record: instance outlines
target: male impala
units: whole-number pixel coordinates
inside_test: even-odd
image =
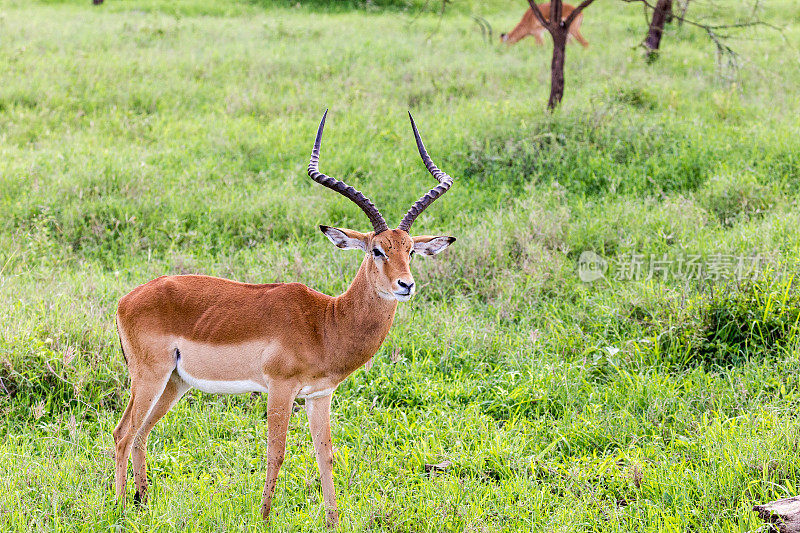
[[[542,36],[547,30],[538,20],[530,8],[525,13],[521,20],[513,30],[507,34],[503,33],[500,37],[502,42],[509,44],[513,44],[530,35],[533,35],[538,45],[543,45],[544,43]],[[573,37],[585,47],[590,46],[580,33],[579,30],[583,17],[583,13],[579,13],[569,28],[569,36]],[[546,20],[550,21],[550,3],[545,3],[538,6]],[[572,12],[575,8],[571,5],[564,3],[562,6],[562,19],[566,19]]]
[[[115,493],[124,508],[128,458],[131,451],[137,500],[146,501],[146,440],[154,426],[192,386],[207,393],[267,392],[268,444],[267,474],[261,509],[263,519],[268,519],[278,472],[283,461],[289,419],[295,398],[304,398],[322,484],[327,523],[333,527],[339,522],[332,475],[333,459],[329,415],[332,395],[338,384],[374,356],[390,330],[398,301],[410,300],[416,287],[408,266],[413,254],[436,255],[455,241],[454,237],[409,236],[411,226],[420,213],[451,187],[452,178],[437,168],[428,156],[410,113],[411,124],[422,161],[439,184],[415,202],[396,229],[389,229],[382,215],[365,195],[344,183],[319,172],[317,164],[327,110],[320,123],[307,172],[315,181],[347,197],[365,212],[375,231],[366,233],[320,225],[320,229],[338,248],[363,250],[365,257],[347,292],[337,297],[326,296],[299,283],[252,284],[199,275],[164,276],[136,288],[120,300],[116,317],[118,333],[131,378],[131,396],[123,415],[113,434],[116,445]]]

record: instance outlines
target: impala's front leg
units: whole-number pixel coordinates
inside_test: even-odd
[[[267,477],[263,493],[261,510],[263,520],[268,520],[273,495],[279,471],[284,459],[289,420],[294,399],[298,391],[297,387],[271,383],[269,387],[267,406],[268,414],[268,444]]]
[[[306,410],[308,415],[310,431],[315,449],[318,466],[320,473],[323,496],[326,510],[326,522],[328,526],[334,528],[338,526],[339,518],[336,503],[333,479],[333,450],[330,427],[330,407],[333,394],[322,397],[306,400]]]

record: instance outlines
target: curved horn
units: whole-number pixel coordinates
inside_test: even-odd
[[[319,172],[318,168],[321,140],[328,110],[326,109],[318,129],[308,168],[308,175],[315,181],[341,194],[351,200],[362,209],[369,219],[373,226],[376,235],[389,229],[384,219],[376,207],[367,197],[357,190],[343,182]]]
[[[452,178],[441,170],[433,163],[426,150],[421,139],[413,118],[409,111],[409,116],[420,155],[427,169],[440,184],[429,191],[413,204],[400,223],[398,229],[408,232],[415,219],[434,201],[447,191],[452,184]]]

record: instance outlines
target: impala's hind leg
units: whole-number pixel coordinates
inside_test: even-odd
[[[589,42],[585,40],[583,36],[580,33],[577,28],[570,32],[581,45],[585,48],[589,47]]]
[[[177,371],[173,371],[162,393],[139,430],[132,448],[131,456],[136,490],[134,497],[134,503],[146,504],[147,500],[147,490],[148,484],[147,477],[146,454],[147,441],[149,434],[154,427],[172,408],[189,389],[189,385],[178,376]]]
[[[585,48],[589,46],[589,42],[582,36],[579,30],[583,19],[583,14],[581,13],[573,22],[570,26],[568,35],[575,38],[581,45]]]
[[[114,439],[115,445],[119,442],[121,438],[127,434],[129,428],[130,420],[130,413],[132,408],[133,402],[133,394],[131,394],[125,410],[120,420],[114,430],[112,434]]]
[[[136,375],[132,376],[131,397],[128,408],[126,408],[127,419],[127,430],[124,434],[115,432],[115,437],[120,439],[116,442],[115,457],[115,486],[117,499],[124,509],[127,474],[127,465],[132,446],[142,425],[164,390],[174,367],[174,363],[171,367],[158,369],[146,369]],[[119,426],[122,428],[126,427],[124,414]]]

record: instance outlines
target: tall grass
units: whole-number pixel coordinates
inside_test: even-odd
[[[545,113],[549,52],[524,41],[511,49],[486,43],[471,14],[483,16],[498,33],[514,26],[525,3],[462,3],[440,19],[420,4],[309,4],[180,0],[176,2],[109,0],[99,9],[81,1],[34,3],[2,0],[0,8],[0,475],[0,526],[3,530],[196,529],[260,529],[258,506],[265,469],[265,397],[218,397],[191,392],[156,429],[150,440],[151,503],[146,509],[117,512],[111,489],[111,431],[127,398],[127,374],[113,327],[116,301],[133,287],[161,274],[198,272],[249,281],[298,281],[331,294],[345,290],[360,256],[335,250],[315,229],[321,223],[364,229],[367,223],[358,208],[307,179],[305,169],[318,119],[331,107],[320,168],[353,184],[372,198],[392,223],[432,184],[418,158],[405,114],[411,108],[434,161],[456,178],[454,187],[414,224],[419,234],[450,234],[459,239],[444,255],[413,263],[420,294],[400,309],[394,328],[370,371],[357,371],[334,396],[335,479],[345,530],[452,531],[752,531],[758,526],[751,504],[797,493],[800,477],[797,253],[800,246],[797,187],[800,177],[796,55],[777,34],[753,29],[738,46],[744,60],[734,83],[718,72],[711,45],[690,27],[670,28],[659,61],[648,66],[635,47],[645,32],[640,11],[620,3],[598,2],[588,10],[582,30],[591,48],[568,47],[565,105],[553,115]],[[274,530],[322,530],[321,494],[304,414],[292,416],[288,458],[280,474]],[[759,268],[745,276],[679,278],[660,271],[627,281],[613,275],[632,254],[676,262],[692,256],[707,266],[723,257],[757,259]],[[786,21],[789,44],[798,44],[798,5],[778,0],[761,6],[763,18]],[[609,262],[605,277],[585,284],[577,274],[579,256],[589,249]],[[426,475],[424,465],[448,459],[454,465],[441,476]]]

